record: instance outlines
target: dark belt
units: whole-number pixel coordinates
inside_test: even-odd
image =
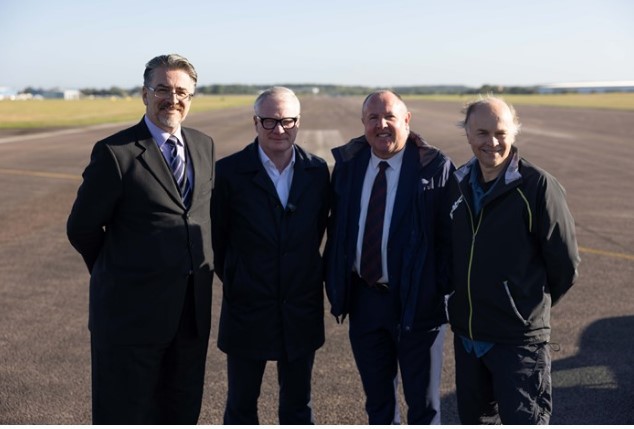
[[[389,291],[389,283],[383,283],[377,282],[373,284],[369,284],[363,279],[354,271],[352,273],[352,282],[360,285],[367,288],[383,292]]]

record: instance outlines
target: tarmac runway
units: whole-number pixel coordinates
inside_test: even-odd
[[[128,124],[118,124],[24,135],[0,133],[0,388],[0,424],[91,424],[91,414],[89,333],[87,329],[88,274],[83,262],[65,238],[65,223],[94,143]],[[523,128],[517,143],[522,156],[556,176],[566,189],[569,205],[575,218],[582,259],[579,280],[552,312],[553,371],[554,403],[553,424],[634,424],[634,282],[634,112],[517,106]],[[347,338],[347,323],[338,326],[325,307],[326,343],[317,353],[313,382],[313,405],[317,424],[366,424],[363,394]],[[331,161],[329,149],[363,133],[360,118],[361,98],[303,97],[299,145]],[[412,128],[450,156],[458,166],[472,156],[462,131],[455,125],[462,117],[457,103],[408,101],[413,116]],[[185,125],[205,131],[215,139],[219,159],[242,148],[254,138],[251,108],[233,109],[189,115]],[[215,281],[213,312],[214,319],[200,424],[221,424],[226,391],[225,357],[215,346],[221,286]],[[447,333],[442,387],[444,424],[456,424],[452,333]],[[276,425],[277,403],[275,364],[267,366],[260,404],[260,423]]]

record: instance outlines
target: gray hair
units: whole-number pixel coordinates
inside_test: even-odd
[[[286,87],[280,86],[274,86],[263,91],[259,94],[254,103],[254,111],[257,116],[258,112],[263,101],[271,97],[280,97],[287,96],[295,98],[301,110],[301,106],[298,98],[294,92],[290,89]]]
[[[166,55],[161,55],[153,58],[146,64],[143,77],[144,79],[144,86],[150,86],[153,75],[155,69],[165,67],[170,70],[181,70],[187,73],[196,85],[197,81],[197,73],[193,65],[183,56],[176,54],[170,54]]]
[[[469,119],[472,113],[478,108],[482,106],[489,105],[495,102],[500,102],[507,106],[512,116],[513,123],[516,128],[516,134],[518,134],[521,128],[521,123],[514,107],[510,103],[506,102],[503,98],[494,96],[490,94],[483,95],[479,94],[478,99],[466,103],[462,111],[464,115],[464,120],[458,122],[458,126],[466,130]]]

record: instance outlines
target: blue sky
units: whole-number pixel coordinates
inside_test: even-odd
[[[528,85],[545,83],[608,80],[634,80],[634,0],[554,0],[508,1],[490,0],[364,0],[276,1],[234,0],[127,1],[119,0],[0,0],[0,85],[21,89],[27,86],[44,87],[88,88],[131,87],[141,84],[144,64],[155,55],[176,52],[185,56],[198,68],[199,84],[230,83],[253,84],[312,83],[377,86],[460,84],[477,87],[483,84]]]

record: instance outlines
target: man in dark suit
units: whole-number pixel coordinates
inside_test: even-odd
[[[326,250],[326,289],[332,306],[331,312],[340,321],[350,314],[349,333],[352,349],[366,396],[366,408],[370,424],[391,424],[400,422],[396,392],[398,368],[400,370],[404,393],[408,408],[408,424],[440,423],[440,384],[443,341],[446,319],[444,292],[447,286],[448,234],[447,222],[441,219],[442,210],[446,203],[446,185],[454,167],[450,160],[437,149],[429,145],[409,128],[411,115],[401,97],[392,91],[382,90],[370,94],[363,103],[362,116],[365,134],[332,151],[336,162],[332,179],[332,205]]]
[[[181,125],[189,110],[197,79],[196,71],[186,58],[174,54],[155,57],[146,64],[142,97],[147,111],[140,123],[96,143],[67,223],[67,234],[71,243],[82,256],[90,273],[89,327],[91,332],[93,412],[93,424],[196,424],[200,412],[211,315],[211,288],[213,277],[210,218],[210,202],[214,176],[214,144],[209,136]]]
[[[212,199],[212,220],[214,259],[218,275],[223,284],[223,296],[218,343],[219,348],[227,354],[228,394],[223,424],[258,424],[257,404],[263,375],[267,361],[277,361],[279,387],[279,424],[311,424],[313,420],[311,405],[311,375],[316,350],[324,343],[323,278],[320,245],[324,234],[328,210],[329,170],[324,160],[306,152],[294,143],[300,123],[300,102],[292,91],[283,87],[274,87],[263,92],[255,101],[253,117],[257,138],[243,150],[219,161],[217,165],[217,180]]]

